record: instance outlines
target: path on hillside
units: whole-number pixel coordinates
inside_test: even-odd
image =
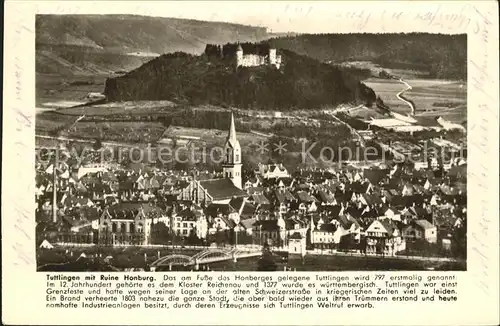
[[[403,83],[402,84],[406,85],[406,89],[404,89],[398,93],[396,95],[397,98],[408,105],[410,107],[411,111],[411,115],[414,116],[415,114],[415,105],[410,101],[403,97],[403,94],[407,91],[412,89],[412,86],[410,85],[405,81],[401,78],[399,78],[399,82]]]
[[[352,127],[347,123],[343,121],[339,118],[333,113],[326,110],[323,112],[329,115],[337,121],[346,126],[348,127],[352,134],[353,134],[358,138],[359,142],[362,147],[365,147],[365,142],[364,138],[360,135],[356,129]]]

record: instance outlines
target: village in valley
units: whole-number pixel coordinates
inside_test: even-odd
[[[176,52],[142,59],[140,52],[130,58],[130,72],[119,70],[108,72],[104,92],[95,92],[98,82],[77,80],[54,90],[58,77],[43,70],[39,74],[37,113],[35,203],[37,258],[38,270],[51,271],[197,270],[258,271],[408,270],[466,270],[467,243],[467,123],[460,120],[466,112],[466,89],[461,81],[442,81],[451,73],[462,77],[463,72],[454,66],[429,64],[431,77],[415,74],[415,69],[383,68],[377,64],[366,70],[359,62],[339,63],[292,52],[294,35],[259,43],[228,42],[224,46],[207,42],[201,55]],[[297,36],[297,41],[309,45],[308,36],[328,44],[329,35]],[[428,35],[411,35],[418,41],[427,38],[437,45],[444,43]],[[167,163],[159,161],[160,151],[167,149],[171,153]],[[333,154],[343,148],[357,153],[348,157]],[[327,152],[333,155],[328,163],[314,161]],[[393,42],[406,46],[405,36],[393,35]],[[57,25],[54,17],[43,18],[53,25]],[[345,36],[355,50],[358,43]],[[371,149],[373,156],[358,155]],[[217,160],[212,155],[219,150]]]
[[[404,256],[422,259],[439,257],[464,258],[466,245],[466,164],[452,165],[446,169],[441,165],[417,169],[408,164],[372,163],[364,167],[343,163],[339,168],[323,169],[313,168],[290,171],[281,163],[267,162],[260,164],[258,170],[242,173],[241,150],[232,116],[225,147],[226,156],[221,166],[223,172],[193,171],[167,171],[139,163],[120,166],[114,162],[89,164],[77,167],[62,163],[56,170],[53,164],[39,164],[36,179],[36,199],[37,237],[44,240],[41,247],[56,244],[67,244],[123,248],[129,246],[141,246],[145,248],[245,248],[249,251],[258,250],[264,245],[294,255],[331,255],[337,253],[391,257]],[[51,205],[54,199],[56,203],[56,209]]]

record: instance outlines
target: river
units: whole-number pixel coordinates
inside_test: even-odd
[[[286,261],[277,261],[277,271],[284,271],[286,266],[287,271],[295,271],[299,272],[310,271],[320,272],[335,271],[424,271],[428,270],[445,271],[462,271],[466,270],[466,266],[465,262],[444,262],[432,260],[429,261],[415,260],[410,259],[373,257],[368,256],[364,257],[327,255],[306,255],[303,260],[299,257],[295,258],[291,258]],[[259,257],[239,259],[237,262],[227,261],[209,264],[209,269],[213,271],[256,271],[258,266]],[[202,265],[201,270],[204,270]]]

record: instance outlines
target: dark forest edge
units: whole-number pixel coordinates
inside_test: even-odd
[[[355,73],[356,69],[346,69],[326,64],[305,56],[286,50],[277,50],[284,60],[284,66],[279,70],[270,66],[248,67],[235,68],[231,58],[206,55],[196,56],[180,52],[166,54],[152,60],[123,76],[106,80],[105,93],[108,101],[170,100],[176,102],[196,105],[209,104],[227,107],[231,106],[249,109],[272,110],[283,110],[308,109],[334,106],[345,103],[372,105],[376,98],[374,91],[360,82],[360,75]]]
[[[274,38],[269,40],[270,44],[277,48],[285,49],[323,61],[343,62],[348,61],[371,61],[385,68],[400,69],[411,69],[426,70],[430,78],[467,80],[467,34],[454,35],[419,33],[400,33],[398,34],[311,34]]]

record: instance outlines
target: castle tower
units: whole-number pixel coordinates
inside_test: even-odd
[[[242,66],[243,64],[243,50],[240,44],[239,43],[236,52],[236,67]]]
[[[224,177],[230,179],[237,188],[242,189],[242,177],[241,172],[242,168],[241,159],[241,148],[239,142],[236,137],[234,118],[233,114],[231,112],[231,119],[229,132],[224,148],[225,157],[222,165],[223,169]]]
[[[269,64],[272,65],[276,65],[276,49],[270,48],[269,51]]]

